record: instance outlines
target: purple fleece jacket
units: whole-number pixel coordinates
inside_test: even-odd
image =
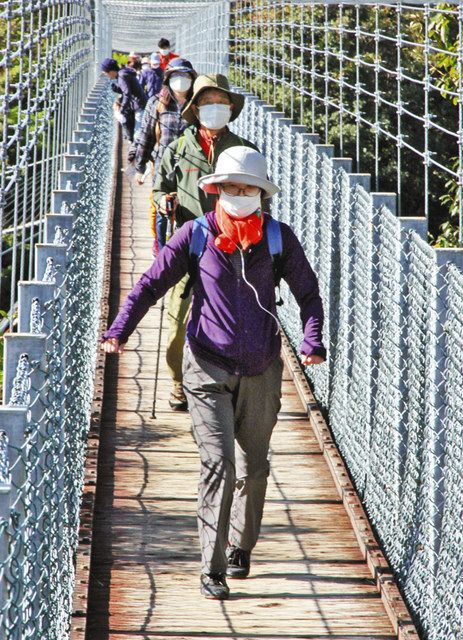
[[[218,233],[214,211],[207,214],[210,229],[204,253],[199,262],[198,273],[193,286],[192,309],[187,327],[187,337],[191,350],[195,355],[213,363],[230,373],[242,376],[260,375],[280,354],[281,342],[275,320],[259,307],[254,292],[243,279],[241,271],[234,268],[232,258],[214,245],[214,238]],[[189,246],[194,221],[188,221],[176,232],[152,265],[142,276],[129,295],[111,326],[104,334],[103,340],[114,336],[125,343],[147,311],[174,285],[187,273],[189,262]],[[316,277],[307,260],[297,238],[288,225],[281,223],[283,247],[282,260],[282,276],[289,286],[299,306],[304,335],[300,350],[302,354],[327,356],[322,341],[323,311]],[[276,315],[276,303],[272,264],[264,228],[263,240],[244,251],[245,277],[257,290],[261,305]]]

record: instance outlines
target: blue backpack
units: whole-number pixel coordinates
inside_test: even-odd
[[[204,252],[206,246],[209,229],[209,224],[206,216],[202,216],[194,220],[193,228],[189,248],[189,266],[188,270],[189,276],[188,280],[181,298],[185,299],[189,296],[197,275],[199,262]],[[270,217],[266,220],[266,233],[269,251],[272,261],[274,280],[275,287],[279,289],[282,273],[282,255],[283,247],[280,222]],[[275,303],[279,306],[283,304],[283,301],[279,295],[279,300]]]

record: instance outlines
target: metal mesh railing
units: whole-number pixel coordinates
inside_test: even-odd
[[[0,311],[9,312],[12,321],[17,300],[17,281],[30,278],[33,268],[33,247],[42,237],[44,216],[50,210],[52,189],[57,187],[58,172],[62,165],[64,151],[76,123],[80,106],[93,80],[91,8],[88,0],[65,0],[58,2],[37,2],[29,4],[22,0],[3,0],[0,5],[0,135],[2,140],[0,155],[0,229],[1,237],[0,260]]]
[[[396,192],[399,211],[404,215],[419,215],[428,218],[430,232],[439,237],[441,245],[463,244],[463,208],[462,204],[463,174],[462,134],[463,120],[463,7],[461,3],[411,2],[275,2],[271,0],[236,0],[233,4],[230,72],[237,85],[273,105],[297,122],[322,135],[325,143],[335,143],[341,156],[353,157],[355,170],[371,172],[375,190]]]
[[[333,147],[317,143],[316,138],[254,98],[248,97],[243,115],[237,121],[237,133],[257,141],[253,134],[259,126],[260,146],[269,159],[270,175],[283,189],[271,204],[273,213],[294,227],[318,276],[326,313],[325,337],[329,358],[323,366],[306,370],[320,403],[326,408],[331,429],[424,637],[434,640],[461,638],[462,611],[457,604],[463,596],[459,545],[463,532],[460,501],[461,457],[459,446],[463,429],[461,387],[463,323],[461,289],[463,281],[463,256],[460,250],[430,248],[426,242],[426,224],[423,219],[396,217],[394,196],[371,192],[368,175],[350,173],[350,160],[333,158]],[[282,323],[296,351],[302,338],[298,308],[287,288],[283,288]],[[303,185],[301,192],[294,190],[294,184]],[[446,563],[452,566],[446,579]]]
[[[230,46],[229,32],[230,24],[230,2],[222,0],[210,2],[206,12],[203,8],[198,9],[190,19],[183,20],[181,24],[176,27],[176,47],[178,52],[189,59],[198,73],[221,73],[228,76],[228,61]],[[190,32],[193,24],[197,34]]]
[[[0,635],[4,640],[64,640],[69,637],[75,574],[75,556],[78,540],[79,516],[97,347],[104,254],[110,193],[114,139],[112,115],[113,94],[103,83],[89,95],[80,114],[75,137],[85,137],[85,141],[71,142],[65,155],[67,169],[58,176],[73,179],[73,188],[52,191],[51,212],[44,217],[44,242],[35,248],[34,280],[19,283],[18,332],[5,335],[4,404],[0,409]]]

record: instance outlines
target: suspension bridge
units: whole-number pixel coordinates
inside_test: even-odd
[[[1,3],[0,113],[2,134],[0,199],[2,244],[0,253],[3,362],[3,403],[0,408],[0,637],[10,640],[127,640],[135,638],[291,638],[379,640],[463,640],[463,445],[463,204],[463,6],[459,3],[407,2],[224,1],[98,0],[43,1],[6,0]],[[253,555],[252,576],[233,587],[230,601],[219,603],[201,599],[198,586],[199,564],[195,506],[199,462],[186,414],[172,413],[168,407],[167,369],[159,368],[156,420],[151,419],[156,357],[166,347],[159,304],[143,319],[122,357],[104,358],[97,348],[101,333],[152,258],[148,216],[149,185],[131,184],[122,171],[127,150],[113,116],[114,93],[99,73],[99,62],[114,52],[152,52],[160,37],[168,37],[199,73],[223,73],[245,97],[245,106],[232,130],[255,143],[268,159],[270,178],[282,188],[271,204],[272,215],[293,226],[318,277],[326,315],[327,363],[302,370],[295,355],[301,334],[298,308],[288,289],[282,284],[285,370],[282,407],[271,448],[271,474],[261,539]]]

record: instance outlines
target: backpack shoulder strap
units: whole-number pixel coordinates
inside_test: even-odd
[[[282,276],[282,260],[283,246],[280,222],[272,217],[268,217],[266,225],[266,232],[269,251],[272,261],[274,280],[274,285],[279,291],[279,298],[276,304],[280,307],[283,303],[280,292],[280,283]]]
[[[167,180],[172,181],[175,179],[177,170],[179,166],[180,160],[182,156],[182,151],[185,145],[185,136],[182,134],[177,140],[177,144],[176,149],[173,156],[174,163],[172,169],[166,176]]]
[[[189,259],[188,272],[189,276],[183,292],[180,297],[184,299],[188,298],[197,276],[199,261],[203,254],[207,243],[207,238],[209,230],[209,224],[206,216],[202,216],[195,219],[193,225],[189,248]]]
[[[202,216],[194,219],[192,234],[190,242],[189,251],[190,256],[193,255],[199,259],[202,255],[207,241],[207,237],[209,229],[209,225],[206,216]]]
[[[155,141],[158,146],[160,145],[161,137],[160,115],[161,111],[160,109],[161,105],[159,98],[155,100],[154,119],[154,131]]]
[[[267,220],[266,228],[267,240],[270,254],[272,258],[276,255],[281,255],[283,250],[281,228],[279,221],[271,217],[270,216]]]
[[[181,156],[182,150],[184,146],[185,142],[185,135],[183,134],[178,138],[177,143],[177,145],[176,152],[174,156],[175,160],[177,163]]]

